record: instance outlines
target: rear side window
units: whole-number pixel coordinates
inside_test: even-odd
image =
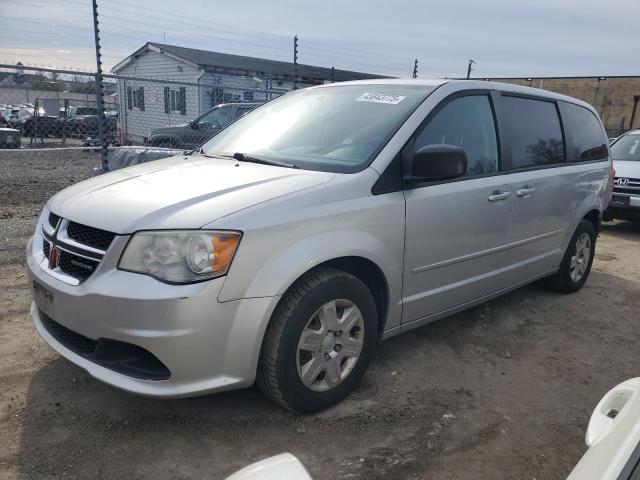
[[[589,110],[581,106],[573,104],[567,102],[563,102],[563,117],[570,133],[568,140],[572,142],[573,146],[573,153],[570,161],[588,161],[608,158],[608,141],[604,130],[595,115]]]
[[[486,95],[473,95],[458,98],[449,102],[431,119],[427,125],[418,135],[415,142],[415,150],[428,145],[443,144],[458,146],[463,148],[467,155],[468,165],[467,176],[493,173],[498,171],[498,152],[494,120],[491,105]]]
[[[560,121],[555,103],[546,101],[508,96],[502,96],[502,112],[507,135],[507,141],[511,147],[511,169],[517,169],[556,164],[564,162],[564,147],[562,131]]]

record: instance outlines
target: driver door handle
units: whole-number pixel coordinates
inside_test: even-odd
[[[516,192],[516,196],[526,198],[530,196],[534,193],[536,189],[534,187],[524,186],[526,187],[517,190]]]
[[[506,191],[502,191],[496,190],[490,195],[489,195],[488,199],[490,202],[494,202],[501,201],[506,199],[510,197],[510,192]]]

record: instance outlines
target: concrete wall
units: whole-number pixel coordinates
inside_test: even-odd
[[[545,89],[580,99],[593,105],[598,111],[606,128],[612,130],[617,129],[622,125],[625,130],[631,128],[640,128],[640,103],[638,106],[633,127],[630,123],[634,102],[634,96],[640,95],[640,76],[632,77],[619,77],[533,78],[529,79],[517,78],[503,78],[491,80]]]

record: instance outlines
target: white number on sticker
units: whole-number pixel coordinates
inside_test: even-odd
[[[356,101],[369,102],[389,104],[395,105],[399,103],[407,97],[403,96],[397,95],[378,93],[364,93],[356,99]]]

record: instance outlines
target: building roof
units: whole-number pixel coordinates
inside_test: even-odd
[[[291,77],[293,70],[293,63],[281,61],[236,55],[164,44],[149,42],[132,54],[132,55],[115,66],[112,70],[116,73],[146,50],[156,50],[187,61],[198,66],[206,71],[217,72],[222,70],[265,75],[270,74]],[[320,67],[301,64],[296,64],[296,77],[320,80],[327,80],[344,81],[362,79],[389,78],[384,76],[346,70],[334,69],[333,76],[331,68]]]

